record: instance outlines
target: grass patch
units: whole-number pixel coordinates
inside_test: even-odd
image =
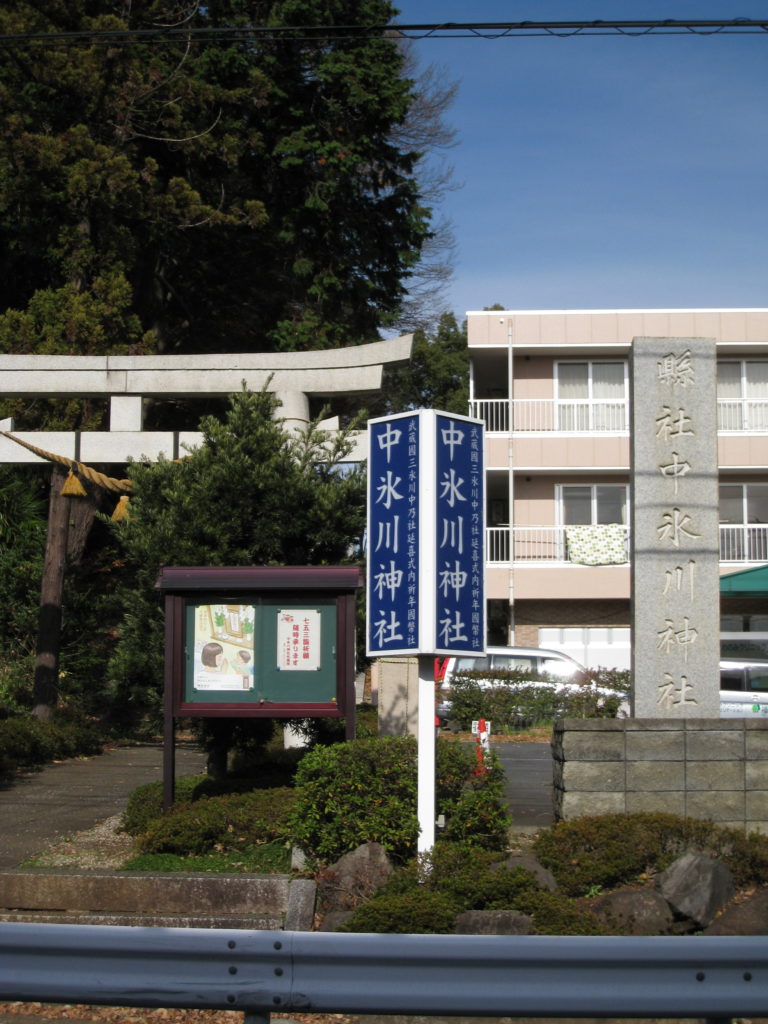
[[[491,732],[490,736],[491,742],[507,743],[541,742],[551,743],[554,722],[548,722],[517,729],[511,731]],[[450,742],[469,743],[476,743],[476,737],[471,731],[460,731],[454,732],[448,729],[441,729],[440,738]]]
[[[224,851],[191,856],[166,853],[140,854],[129,859],[121,866],[120,871],[164,872],[179,873],[252,873],[256,874],[285,873],[290,872],[291,850],[284,842],[273,842],[234,851]]]

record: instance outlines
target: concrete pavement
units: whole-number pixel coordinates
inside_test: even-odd
[[[124,810],[129,794],[139,785],[162,779],[162,744],[143,744],[108,748],[102,755],[65,761],[47,766],[42,771],[24,776],[0,787],[0,869],[13,869],[26,859],[76,832],[85,830]],[[195,774],[204,770],[205,754],[194,746],[178,744],[176,754],[176,775]]]

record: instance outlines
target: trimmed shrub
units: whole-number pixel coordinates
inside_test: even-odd
[[[298,762],[305,752],[298,750],[277,750],[268,755],[262,753],[259,763],[251,762],[248,767],[249,773],[243,776],[230,776],[219,779],[204,775],[188,776],[177,778],[174,787],[175,805],[196,801],[204,798],[292,786]],[[130,795],[121,822],[121,830],[136,837],[146,831],[150,821],[163,816],[163,784],[161,780],[137,787]]]
[[[740,830],[718,826],[712,823],[661,813],[636,813],[593,816],[560,823],[538,834],[534,844],[537,857],[553,874],[562,890],[571,895],[580,895],[597,885],[607,888],[631,882],[640,875],[663,870],[684,851],[694,849],[724,861],[730,869],[737,887],[768,882],[768,838],[756,835],[745,836]]]
[[[412,737],[400,738],[362,739],[312,750],[301,760],[296,777],[297,803],[289,825],[292,838],[307,854],[329,864],[366,841],[379,842],[395,859],[404,860],[415,852],[418,832],[416,809],[416,744]]]
[[[466,844],[446,844],[436,846],[430,858],[399,870],[392,878],[369,902],[358,908],[343,926],[342,931],[444,933],[454,931],[456,917],[463,911],[511,909],[531,917],[536,934],[611,934],[611,929],[564,894],[543,891],[533,874],[519,867],[509,869],[498,863],[498,855]]]
[[[177,806],[165,816],[151,820],[145,833],[139,836],[138,845],[140,853],[174,853],[184,855],[198,855],[213,851],[233,850],[274,840],[284,835],[286,823],[296,799],[296,793],[290,788],[277,788],[221,797],[213,797]]]
[[[310,857],[329,864],[364,842],[379,842],[395,861],[403,862],[415,853],[418,835],[416,743],[413,737],[397,738],[385,737],[315,748],[303,759],[297,772],[296,785],[299,798],[290,826],[293,839]],[[437,811],[446,815],[449,825],[452,818],[457,817],[456,829],[460,835],[467,835],[472,818],[484,825],[479,841],[500,849],[505,845],[508,821],[501,797],[501,769],[494,759],[486,776],[474,778],[475,756],[471,749],[446,741],[438,741],[436,749],[436,789]],[[486,794],[482,800],[478,798],[479,791]]]
[[[476,779],[473,774],[477,765],[476,752],[470,747],[462,743],[438,740],[435,749],[435,785],[436,801],[442,811],[444,802],[453,802],[460,798],[465,786],[474,785],[489,788],[498,780],[503,780],[503,772],[495,755],[489,761],[489,773]]]
[[[453,932],[458,909],[455,903],[448,897],[432,890],[424,891],[415,888],[404,892],[396,892],[389,895],[380,894],[357,909],[339,931],[350,932],[424,934],[443,934]]]
[[[151,821],[163,816],[163,781],[156,781],[138,787],[132,791],[128,798],[127,804],[120,823],[120,830],[136,837],[146,832]],[[176,778],[174,787],[175,806],[193,801],[207,780],[207,776],[187,776]]]
[[[511,817],[496,792],[487,789],[465,791],[459,798],[445,805],[446,825],[443,835],[447,841],[462,842],[497,852],[505,847],[511,823]]]

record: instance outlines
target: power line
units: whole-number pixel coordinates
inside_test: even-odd
[[[0,36],[0,46],[53,46],[79,44],[116,46],[136,42],[160,43],[177,41],[234,42],[257,39],[286,40],[293,42],[321,42],[360,39],[382,36],[395,39],[415,39],[475,38],[492,39],[546,36],[565,38],[581,36],[623,36],[768,34],[768,19],[731,18],[727,19],[687,19],[491,22],[361,25],[309,26],[246,26],[165,28],[8,34]]]
[[[474,37],[495,39],[516,36],[630,35],[689,34],[707,35],[714,34],[756,34],[768,32],[768,19],[754,19],[733,18],[729,19],[708,19],[620,20],[564,21],[481,23],[448,23],[440,25],[419,25],[395,26],[395,30],[401,30],[407,38],[451,38]]]

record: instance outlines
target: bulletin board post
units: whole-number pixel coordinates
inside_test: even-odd
[[[435,768],[436,702],[434,664],[435,656],[484,655],[486,642],[485,561],[484,425],[481,420],[434,410],[422,410],[369,420],[368,449],[367,655],[418,657],[418,786],[419,852],[428,852],[435,843]]]

